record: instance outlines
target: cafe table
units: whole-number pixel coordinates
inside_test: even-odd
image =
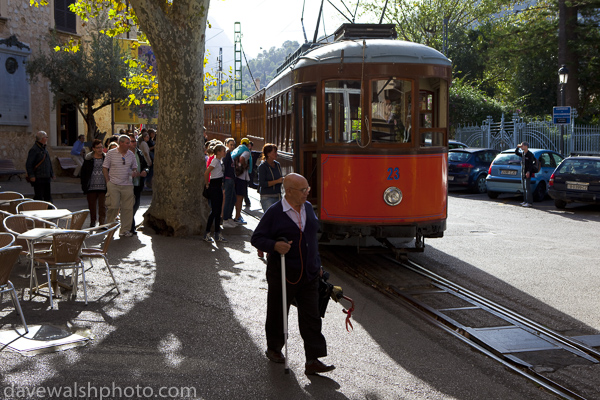
[[[34,228],[18,235],[16,239],[22,239],[27,241],[29,251],[30,265],[30,298],[33,290],[39,293],[40,288],[47,287],[47,283],[43,283],[33,288],[34,270],[34,262],[35,252],[34,254],[35,243],[45,239],[55,233],[64,231],[63,229],[57,228]],[[58,281],[58,274],[57,270],[51,270],[51,280],[53,293],[58,294],[57,290],[58,286],[71,290],[71,286]],[[39,210],[42,211],[58,211],[56,210]],[[23,213],[25,216],[29,211]]]
[[[73,213],[67,209],[47,209],[45,210],[37,210],[21,211],[20,214],[31,217],[39,218],[50,221],[59,219],[64,218]]]

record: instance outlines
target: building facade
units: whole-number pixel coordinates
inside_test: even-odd
[[[53,161],[55,174],[60,175],[62,171],[57,160],[58,157],[68,157],[72,146],[79,134],[87,134],[87,128],[84,120],[76,108],[62,105],[56,101],[49,89],[49,81],[41,76],[36,82],[29,83],[25,70],[25,65],[28,59],[40,52],[49,51],[48,38],[52,31],[56,32],[61,39],[80,39],[83,31],[80,19],[67,8],[75,0],[49,0],[49,4],[38,8],[30,6],[29,0],[0,0],[0,159],[12,159],[18,169],[24,169],[27,154],[35,140],[35,134],[42,129],[49,134],[48,149]],[[95,114],[100,132],[111,132],[111,107],[106,107]]]

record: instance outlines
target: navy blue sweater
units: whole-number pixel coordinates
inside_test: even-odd
[[[274,161],[275,167],[273,168],[266,162],[261,163],[258,169],[259,185],[260,194],[281,194],[281,183],[268,187],[268,181],[276,180],[282,177],[281,169],[280,164],[276,161]]]
[[[280,200],[267,210],[260,221],[251,238],[251,244],[258,249],[268,253],[267,270],[277,272],[281,270],[281,256],[273,250],[277,239],[283,237],[292,242],[290,250],[285,256],[286,268],[286,276],[289,282],[296,282],[299,278],[310,281],[319,275],[321,264],[318,248],[318,237],[319,223],[310,202],[304,204],[306,211],[306,225],[303,233],[293,220],[283,212],[282,202]]]

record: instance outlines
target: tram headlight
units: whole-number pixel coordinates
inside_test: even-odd
[[[390,187],[385,190],[383,196],[385,203],[391,206],[395,206],[401,203],[403,196],[402,192],[398,188],[394,187]]]

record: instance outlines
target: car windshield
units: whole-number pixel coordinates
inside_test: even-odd
[[[570,160],[565,160],[560,166],[558,172],[561,173],[571,174],[586,175],[600,175],[600,161],[590,160],[578,160],[572,159]]]
[[[506,154],[501,154],[497,156],[493,163],[495,164],[493,165],[520,165],[521,163],[521,157],[520,157],[513,153],[504,153]]]
[[[451,162],[466,162],[470,156],[470,153],[464,152],[457,152],[453,151],[448,153],[448,160]]]

